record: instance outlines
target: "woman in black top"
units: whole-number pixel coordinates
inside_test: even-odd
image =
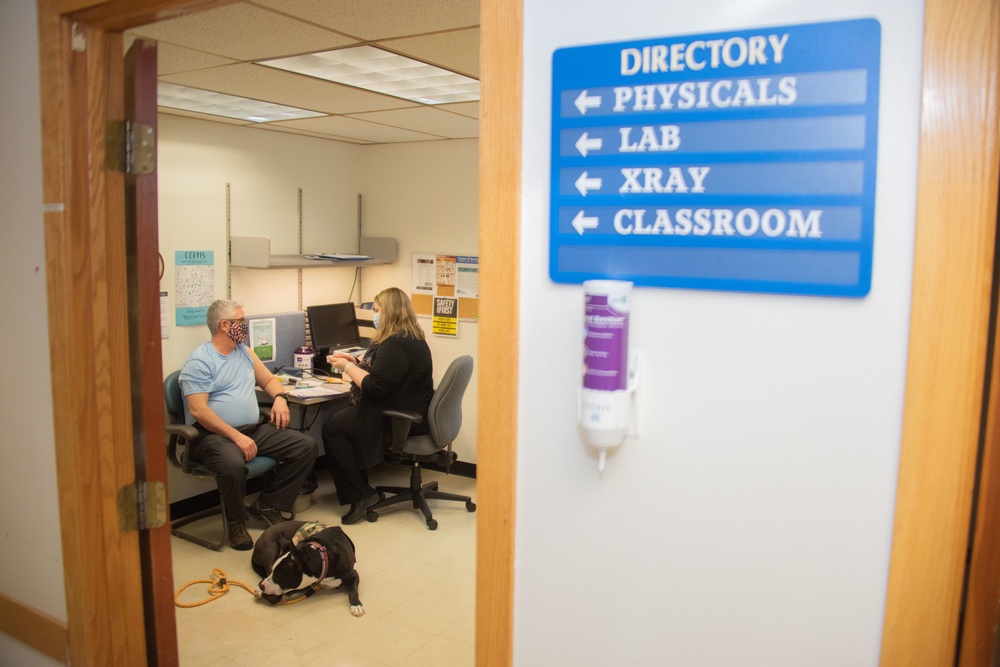
[[[433,394],[432,359],[425,337],[406,294],[398,288],[387,288],[374,298],[376,332],[368,349],[361,359],[338,353],[327,358],[332,367],[352,380],[350,405],[329,418],[322,428],[323,441],[340,504],[351,504],[350,511],[342,517],[343,524],[352,524],[364,518],[367,508],[378,500],[377,492],[368,484],[368,469],[381,462],[391,443],[391,429],[388,418],[382,416],[383,409],[392,409],[415,412],[422,415],[423,421],[413,425],[410,432],[414,435],[427,433],[427,409]]]

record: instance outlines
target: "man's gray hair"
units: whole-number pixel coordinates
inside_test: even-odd
[[[243,308],[243,304],[233,300],[226,300],[220,299],[214,301],[209,307],[206,316],[206,323],[212,336],[219,332],[221,321],[225,319],[231,319],[236,309]]]

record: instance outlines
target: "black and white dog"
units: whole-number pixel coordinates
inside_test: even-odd
[[[289,594],[297,590],[310,595],[314,583],[326,589],[345,588],[348,594],[352,615],[359,617],[365,613],[358,594],[359,576],[355,569],[356,560],[354,544],[340,526],[330,527],[318,522],[285,521],[267,528],[255,544],[252,556],[252,567],[263,578],[255,592],[255,597],[276,604],[287,599]]]

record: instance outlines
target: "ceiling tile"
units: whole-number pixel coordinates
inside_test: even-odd
[[[142,26],[130,31],[131,34],[244,61],[324,50],[346,45],[356,41],[324,28],[304,23],[248,3],[236,3]]]
[[[363,111],[413,107],[414,103],[389,96],[340,85],[310,77],[285,72],[254,64],[242,63],[234,65],[172,75],[160,76],[161,80],[181,85],[332,114],[342,114]]]
[[[479,79],[479,28],[473,28],[451,32],[379,41],[378,45],[395,52],[475,78]]]
[[[159,113],[186,117],[215,122],[244,126],[252,126],[257,124],[250,121],[190,111],[183,109],[178,109],[166,107],[158,107]]]
[[[281,132],[291,134],[341,142],[351,143],[359,145],[369,145],[375,142],[325,133],[301,130],[296,128],[284,127],[279,124],[270,124],[255,124],[249,127],[256,129]]]
[[[400,127],[448,138],[470,138],[478,136],[478,120],[446,111],[442,111],[435,107],[423,107],[411,109],[383,111],[351,115],[352,118],[396,127]]]
[[[231,59],[178,46],[163,42],[158,42],[157,51],[157,70],[159,75],[169,74],[217,67],[239,62]]]
[[[319,25],[325,26],[365,40],[373,40],[479,26],[479,0],[336,0],[253,0],[256,5],[281,11]]]
[[[479,102],[463,102],[461,103],[456,103],[439,105],[435,108],[439,109],[449,111],[473,118],[479,119]]]
[[[378,124],[342,116],[331,116],[274,123],[269,125],[286,127],[332,135],[336,135],[374,143],[395,143],[436,140],[442,137]]]

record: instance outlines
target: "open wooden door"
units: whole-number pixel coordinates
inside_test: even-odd
[[[134,452],[137,485],[147,490],[147,521],[166,520],[167,508],[152,506],[159,501],[165,502],[167,477],[159,296],[158,210],[156,160],[157,110],[157,46],[155,41],[136,40],[126,54],[124,65],[124,125],[116,128],[128,147],[125,153],[125,216],[127,279]],[[178,665],[169,525],[167,521],[158,526],[152,525],[140,532],[140,542],[146,622],[146,642],[150,665]]]
[[[960,643],[958,654],[958,667],[988,667],[994,664],[994,655],[998,647],[998,623],[1000,619],[1000,514],[997,510],[1000,506],[1000,342],[996,334],[996,315],[1000,296],[995,282],[993,299],[994,319],[992,328],[991,359],[987,378],[982,440],[978,469],[978,491],[974,500],[966,589],[962,612]]]
[[[124,84],[122,35],[102,17],[68,16],[81,4],[38,1],[43,141],[43,194],[47,205],[45,233],[50,355],[73,361],[65,366],[53,364],[53,403],[59,407],[54,424],[67,614],[64,650],[48,653],[73,665],[177,665],[177,654],[168,527],[138,532],[127,516],[137,505],[128,496],[146,481],[166,481],[160,358],[155,174],[128,174],[115,164],[115,126],[126,118],[125,89],[130,89],[129,115],[156,128],[155,46],[143,45],[134,52],[128,87]],[[41,618],[26,619],[28,640],[35,633],[58,634],[58,625]],[[149,3],[129,3],[129,8],[147,7]]]

